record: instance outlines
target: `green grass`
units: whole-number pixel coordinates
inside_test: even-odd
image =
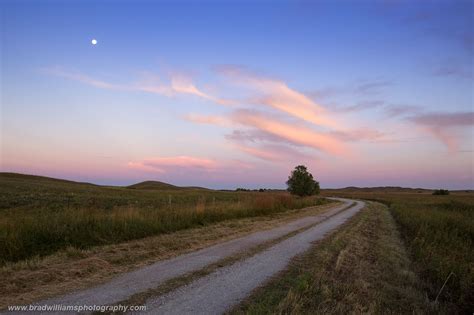
[[[448,196],[440,196],[432,195],[431,191],[396,193],[383,193],[375,191],[369,192],[347,192],[341,190],[337,191],[326,192],[327,194],[374,200],[382,202],[389,206],[391,212],[397,223],[403,239],[410,253],[418,275],[430,300],[435,301],[437,296],[440,307],[449,309],[453,312],[468,313],[474,309],[474,192],[453,192]],[[447,279],[446,285],[440,294],[441,289]]]
[[[155,184],[153,190],[115,187],[106,187],[47,178],[7,173],[0,173],[0,245],[0,264],[27,259],[38,255],[42,256],[70,247],[83,249],[98,245],[111,244],[184,229],[230,219],[264,215],[328,202],[323,199],[315,197],[307,198],[297,198],[283,192],[226,192],[192,188],[181,189],[175,186],[170,190],[157,189]]]

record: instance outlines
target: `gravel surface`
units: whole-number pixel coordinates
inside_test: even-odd
[[[343,204],[335,207],[320,215],[304,217],[273,229],[258,232],[239,238],[170,259],[161,261],[146,267],[141,268],[135,271],[121,275],[102,285],[75,292],[60,297],[36,302],[35,305],[53,305],[57,304],[68,305],[110,305],[125,300],[135,294],[157,287],[166,281],[204,268],[225,258],[245,251],[265,242],[273,240],[305,227],[318,223],[336,214],[351,204],[352,200],[333,198],[343,202]],[[45,314],[54,314],[54,312],[49,312]]]
[[[309,249],[313,242],[322,239],[328,232],[332,231],[345,222],[366,205],[358,200],[356,205],[307,230],[285,240],[247,259],[226,267],[221,268],[210,274],[167,294],[147,301],[147,313],[152,314],[221,314],[237,304],[250,294],[252,290],[261,285],[273,275],[285,268],[293,257],[304,252]]]

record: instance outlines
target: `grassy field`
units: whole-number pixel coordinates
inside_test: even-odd
[[[230,219],[258,216],[325,203],[326,200],[317,197],[303,198],[294,197],[285,192],[232,192],[216,191],[194,187],[182,188],[162,183],[147,182],[129,187],[106,187],[34,176],[5,173],[0,173],[0,256],[0,264],[27,259],[38,255],[43,256],[69,247],[83,249],[98,245],[112,244],[204,225]]]
[[[370,204],[337,231],[319,242],[307,252],[293,260],[288,269],[277,276],[266,285],[258,289],[242,304],[229,313],[233,314],[395,314],[428,313],[431,308],[419,284],[417,276],[413,271],[410,260],[401,239],[395,223],[386,207],[379,204]]]
[[[432,302],[437,301],[441,308],[448,309],[453,312],[470,313],[474,310],[474,192],[453,192],[446,196],[436,196],[425,190],[369,189],[345,189],[343,190],[326,190],[324,194],[379,201],[387,205],[396,222],[402,237],[409,251],[416,272],[421,281],[424,291]]]

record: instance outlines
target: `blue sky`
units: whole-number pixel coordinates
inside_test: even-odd
[[[184,185],[200,185],[212,187],[282,187],[289,171],[295,164],[306,163],[324,187],[387,185],[438,187],[441,180],[451,188],[473,188],[473,3],[469,1],[214,1],[120,1],[3,1],[2,5],[2,170],[56,176],[108,184],[126,184],[145,179],[156,179]],[[99,40],[97,45],[90,45],[93,38]]]

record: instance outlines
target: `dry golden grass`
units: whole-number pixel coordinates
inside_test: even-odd
[[[266,216],[229,220],[196,228],[188,229],[118,244],[94,247],[86,250],[80,250],[71,247],[48,256],[7,264],[0,269],[0,308],[16,304],[24,304],[105,282],[114,276],[159,261],[238,237],[257,231],[268,229],[298,218],[323,212],[336,204],[326,205],[282,212]],[[196,207],[196,212],[202,206],[198,203]]]
[[[411,268],[411,263],[401,240],[394,221],[386,207],[379,204],[371,204],[333,234],[321,241],[305,254],[292,261],[291,266],[263,287],[258,289],[244,303],[230,313],[261,314],[346,314],[374,313],[378,314],[393,313],[423,313],[432,309],[419,286],[417,277]]]
[[[323,191],[323,194],[378,201],[387,205],[396,222],[402,238],[407,247],[416,272],[429,299],[439,305],[440,308],[449,309],[451,313],[472,313],[474,306],[474,191],[453,191],[448,195],[433,195],[431,191],[415,189],[374,188],[356,189],[346,189]]]

